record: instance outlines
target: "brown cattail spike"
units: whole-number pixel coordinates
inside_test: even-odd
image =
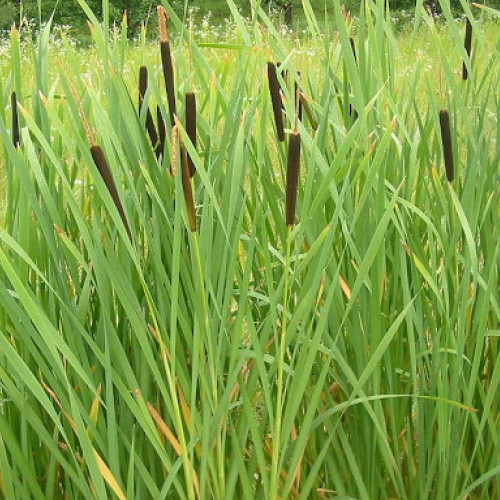
[[[160,42],[160,49],[165,85],[169,110],[171,126],[173,126],[175,120],[176,110],[174,75],[170,44],[168,40]]]
[[[300,100],[303,107],[305,111],[311,126],[313,130],[317,130],[318,128],[318,124],[315,118],[314,117],[312,110],[309,104],[308,99],[303,95],[305,94],[300,93]]]
[[[439,113],[441,136],[444,158],[446,174],[448,182],[453,182],[454,178],[454,166],[451,135],[449,112],[445,109],[441,109]]]
[[[182,178],[182,182],[189,222],[190,229],[192,232],[196,232],[197,228],[196,214],[195,209],[192,190],[191,179],[189,171],[187,152],[183,144],[181,144],[181,158]]]
[[[147,67],[141,65],[139,75],[139,113],[141,113],[143,106],[144,102],[144,98],[148,87],[148,72]],[[149,109],[147,109],[146,116],[146,127],[152,144],[156,151],[158,147],[158,136],[156,128],[153,120],[152,115]]]
[[[471,50],[472,40],[472,25],[469,19],[467,17],[466,24],[466,29],[465,34],[464,45],[465,51],[467,55],[467,61],[470,61]],[[467,81],[468,77],[468,71],[467,66],[465,60],[463,63],[462,79]]]
[[[157,105],[157,119],[159,134],[159,140],[158,147],[156,153],[157,159],[159,156],[164,154],[164,150],[166,141],[166,127],[164,118],[159,105]]]
[[[12,122],[12,137],[13,143],[16,148],[20,146],[20,140],[19,121],[18,112],[17,99],[17,95],[14,90],[11,95],[11,100]]]
[[[196,118],[196,97],[194,93],[190,92],[186,94],[186,130],[187,134],[193,145],[196,149],[197,116]],[[188,162],[190,177],[192,177],[196,174],[196,169],[191,157],[190,157],[188,153]]]
[[[297,197],[299,173],[300,161],[300,153],[301,147],[300,134],[297,130],[291,133],[289,140],[286,187],[286,225],[291,226],[295,224],[296,199]]]
[[[107,161],[100,146],[94,144],[91,148],[92,157],[96,166],[99,171],[104,182],[114,202],[118,212],[122,220],[130,240],[132,241],[132,236],[128,222],[113,178]]]
[[[283,142],[285,138],[283,122],[282,109],[282,102],[276,68],[275,64],[269,61],[267,66],[268,72],[268,78],[269,86],[273,109],[277,133],[279,141]]]

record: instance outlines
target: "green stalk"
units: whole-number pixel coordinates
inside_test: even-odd
[[[286,346],[286,335],[288,319],[288,306],[290,283],[291,255],[291,238],[293,226],[287,225],[286,253],[284,269],[285,277],[283,296],[282,328],[280,337],[276,340],[278,348],[277,367],[277,383],[276,412],[272,440],[273,445],[272,456],[271,470],[270,491],[269,498],[274,499],[278,497],[278,492],[280,475],[280,471],[281,431],[285,398],[283,393],[284,377],[284,369]]]

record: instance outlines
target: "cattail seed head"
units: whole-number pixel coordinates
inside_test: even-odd
[[[286,217],[286,225],[291,226],[295,224],[296,199],[297,197],[300,162],[300,152],[301,148],[300,133],[297,131],[293,131],[290,136],[289,140],[289,144],[287,168],[286,189],[286,203],[285,207]]]
[[[139,72],[139,111],[140,113],[148,85],[148,71],[146,66],[141,66]]]
[[[454,178],[454,162],[453,158],[452,145],[450,123],[449,112],[445,109],[441,109],[439,113],[441,136],[444,158],[446,174],[448,182],[453,182]]]
[[[146,94],[148,86],[148,71],[146,66],[141,66],[139,73],[139,115],[141,112],[143,107],[145,94]],[[158,135],[153,119],[151,112],[148,107],[146,114],[146,128],[152,145],[156,152],[158,149]]]
[[[300,93],[300,100],[305,111],[308,119],[313,130],[317,130],[318,128],[318,124],[315,118],[311,108],[309,104],[308,100],[304,94]]]
[[[121,218],[130,240],[132,241],[132,236],[128,222],[111,172],[108,163],[100,146],[96,145],[92,145],[90,149],[93,160],[111,196]]]
[[[269,61],[267,66],[268,74],[268,79],[270,92],[278,138],[280,142],[283,142],[285,138],[283,122],[282,109],[282,101],[280,93],[280,88],[277,76],[277,73],[275,64]]]
[[[16,148],[20,146],[20,140],[19,119],[18,112],[17,95],[14,90],[11,95],[11,101],[12,123],[12,137],[13,143]]]
[[[179,159],[178,161],[178,127],[175,123],[171,131],[171,144],[172,152],[170,172],[173,178],[177,175]]]
[[[187,152],[183,144],[181,144],[181,158],[182,178],[182,182],[187,211],[188,213],[189,225],[191,232],[196,232],[197,228],[196,213],[194,204],[191,180],[189,169]]]
[[[165,9],[162,5],[161,5],[157,7],[158,21],[159,31],[160,37],[160,41],[164,42],[168,41],[168,36],[167,27],[166,23],[168,19],[168,15]]]
[[[197,116],[196,118],[196,97],[194,93],[190,92],[186,94],[186,130],[187,134],[193,145],[196,149]],[[190,157],[188,153],[188,162],[190,177],[192,177],[195,175],[196,169],[191,157]]]
[[[165,86],[169,110],[171,127],[173,125],[175,120],[176,110],[175,87],[174,82],[174,72],[169,40],[160,42],[160,50]]]
[[[464,45],[465,51],[467,55],[467,60],[470,61],[471,50],[472,40],[472,25],[469,19],[467,17],[466,24],[466,29],[465,34]],[[463,63],[462,79],[467,81],[468,77],[468,71],[467,66],[465,60]]]

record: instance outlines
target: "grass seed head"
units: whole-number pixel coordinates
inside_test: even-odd
[[[441,109],[439,113],[441,136],[444,158],[446,174],[448,182],[453,182],[454,178],[454,164],[452,148],[452,144],[450,123],[449,112],[445,109]]]

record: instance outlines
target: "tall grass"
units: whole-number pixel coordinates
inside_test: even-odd
[[[417,64],[401,68],[402,48],[389,13],[380,3],[365,2],[356,23],[333,1],[335,17],[323,35],[308,1],[303,0],[316,65],[280,35],[256,1],[251,19],[243,20],[231,0],[226,0],[239,30],[236,40],[200,44],[165,1],[168,22],[182,35],[175,45],[163,37],[153,56],[130,68],[125,30],[109,32],[106,0],[102,22],[79,0],[89,18],[96,56],[90,78],[81,77],[77,50],[67,46],[67,64],[51,79],[49,24],[29,47],[33,73],[26,74],[17,30],[11,33],[9,77],[1,85],[0,132],[6,160],[8,205],[0,232],[0,492],[7,498],[495,498],[500,494],[499,345],[500,326],[499,281],[499,40],[484,37],[483,10],[462,4],[473,30],[471,59],[463,45],[463,30],[443,0],[444,27],[437,26],[419,2],[413,32],[407,35]],[[267,77],[267,61],[282,61],[276,74],[282,99],[283,143],[278,138]],[[156,109],[159,132],[170,116],[159,155],[148,133],[149,109]],[[424,32],[438,63],[430,71],[415,47],[420,32]],[[137,109],[137,80],[130,82],[126,72],[136,75],[143,64],[150,76],[141,86],[141,111]],[[454,181],[447,182],[443,152],[449,144],[454,162]],[[20,138],[16,148],[10,100],[16,91]],[[443,149],[440,110],[448,110],[450,140]],[[99,147],[115,187],[105,180],[93,148]],[[296,119],[299,72],[304,121]],[[468,67],[468,80],[462,80],[462,62]]]

